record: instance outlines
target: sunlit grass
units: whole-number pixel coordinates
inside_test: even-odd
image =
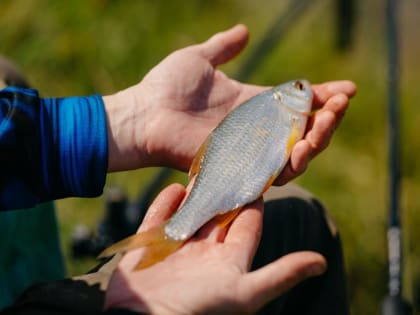
[[[330,210],[341,231],[350,285],[352,309],[354,314],[377,314],[380,301],[386,291],[386,244],[385,233],[388,209],[387,174],[386,58],[384,41],[383,2],[378,0],[358,2],[355,38],[349,50],[340,53],[335,49],[333,1],[315,1],[261,64],[249,80],[253,83],[274,84],[297,77],[304,77],[314,82],[338,79],[352,79],[358,84],[358,93],[328,150],[315,160],[298,182],[315,193]],[[233,63],[222,67],[229,75],[234,75],[275,17],[287,7],[286,2],[265,1],[263,6],[259,1],[187,1],[182,7],[174,1],[112,1],[100,0],[63,2],[44,0],[37,1],[7,0],[0,2],[0,53],[13,58],[44,96],[84,95],[94,93],[108,94],[138,82],[147,71],[173,50],[204,40],[212,34],[240,22],[250,26],[251,36],[248,50]],[[417,196],[420,188],[420,168],[417,162],[420,149],[420,139],[417,135],[420,118],[417,108],[420,96],[420,64],[416,61],[420,53],[420,45],[417,36],[419,4],[413,0],[402,2],[401,18],[402,53],[401,91],[402,167],[402,217],[406,255],[404,291],[412,301],[416,299],[419,275],[418,264],[420,255],[418,247],[420,215],[420,202]],[[70,235],[76,224],[83,223],[94,229],[105,208],[103,198],[89,200],[74,198],[57,202],[63,248],[66,255],[69,274],[83,273],[95,265],[96,260],[74,261],[69,255]],[[124,187],[130,197],[134,197],[151,180],[156,169],[109,175],[106,186],[117,185]],[[185,181],[184,177],[173,177],[171,181]]]

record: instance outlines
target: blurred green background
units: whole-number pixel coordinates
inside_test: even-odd
[[[353,39],[350,46],[343,50],[337,48],[336,0],[313,0],[296,16],[287,32],[267,54],[256,70],[247,80],[253,83],[271,85],[303,76],[313,82],[350,78],[358,84],[358,93],[328,149],[312,162],[306,173],[295,181],[313,192],[327,205],[340,228],[344,247],[353,314],[374,314],[379,312],[380,301],[387,291],[386,248],[386,230],[388,197],[386,99],[386,56],[384,10],[384,0],[356,1]],[[16,62],[32,84],[46,97],[92,94],[96,92],[106,95],[135,84],[159,61],[174,50],[203,41],[216,32],[226,29],[237,23],[244,23],[249,27],[251,35],[249,46],[243,54],[221,69],[233,76],[239,72],[245,61],[275,20],[287,10],[290,1],[212,0],[171,1],[165,0],[143,1],[82,0],[64,1],[40,0],[1,0],[0,5],[0,53]],[[420,304],[420,249],[416,245],[420,237],[420,202],[418,195],[420,188],[420,167],[417,163],[420,148],[418,103],[420,98],[420,42],[418,38],[420,2],[415,0],[400,1],[399,24],[400,28],[401,70],[402,193],[401,197],[404,246],[404,295],[415,305]],[[95,260],[73,260],[69,254],[70,235],[76,224],[83,223],[94,229],[104,210],[104,198],[88,199],[72,198],[56,202],[60,224],[62,245],[70,275],[84,272],[95,265]],[[149,169],[126,173],[110,174],[106,186],[120,185],[132,199],[144,189],[158,169]],[[184,174],[176,173],[168,181],[186,181]]]

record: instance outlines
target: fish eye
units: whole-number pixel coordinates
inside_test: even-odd
[[[297,88],[299,90],[303,91],[305,89],[303,84],[299,81],[296,81],[294,84],[295,88]]]

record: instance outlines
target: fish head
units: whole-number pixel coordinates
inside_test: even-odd
[[[298,80],[295,80],[284,83],[275,87],[271,90],[272,96],[281,106],[285,106],[289,108],[294,111],[305,114],[309,114],[311,110],[313,95],[310,83],[307,80],[302,79]]]

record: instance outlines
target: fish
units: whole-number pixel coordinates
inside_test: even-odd
[[[258,199],[272,184],[287,164],[294,145],[303,137],[311,110],[313,95],[310,84],[306,79],[289,81],[262,92],[246,101],[230,112],[212,131],[199,149],[190,167],[189,177],[193,184],[191,190],[178,210],[164,223],[147,231],[133,235],[108,247],[98,257],[106,257],[138,248],[145,247],[145,253],[135,268],[137,270],[146,268],[164,259],[177,250],[205,224],[216,216],[220,226],[227,227],[244,206]]]

